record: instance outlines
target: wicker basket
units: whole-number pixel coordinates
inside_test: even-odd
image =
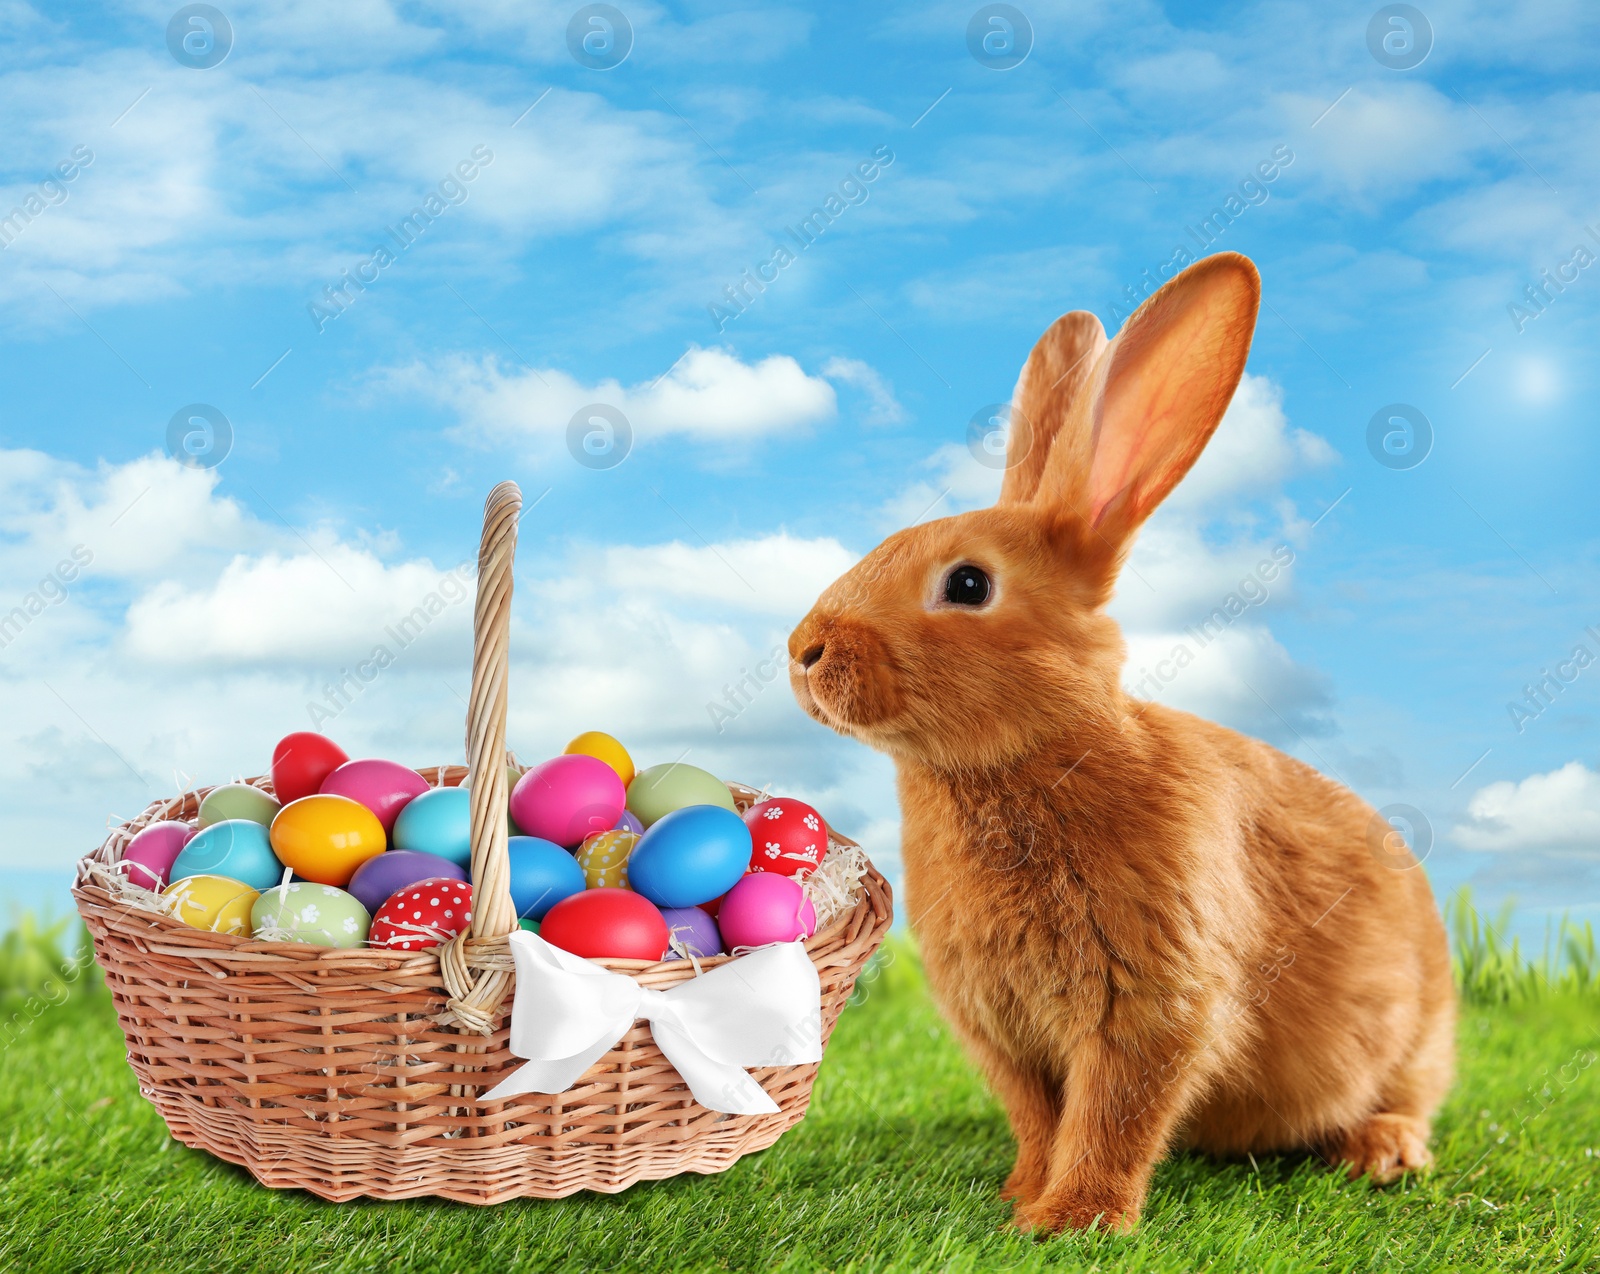
[[[744,1154],[769,1146],[805,1114],[818,1064],[752,1070],[779,1112],[741,1117],[699,1106],[640,1022],[569,1090],[556,1096],[528,1094],[484,1106],[473,1100],[521,1064],[507,1044],[513,974],[506,936],[516,924],[507,884],[504,742],[511,568],[521,493],[503,482],[488,499],[480,560],[467,766],[422,770],[434,785],[456,785],[473,774],[472,827],[473,924],[470,932],[444,947],[413,953],[265,942],[193,929],[137,904],[113,872],[131,836],[154,819],[194,817],[207,788],[152,805],[81,862],[73,893],[107,980],[139,1084],[179,1141],[244,1166],[266,1186],[302,1188],[330,1200],[435,1196],[482,1205],[525,1196],[553,1198],[586,1189],[615,1193],[640,1180],[725,1170]],[[890,890],[869,868],[857,904],[804,944],[820,975],[824,1042],[891,918]],[[602,962],[658,990],[697,975],[690,962],[615,961]],[[729,785],[742,809],[758,794]],[[251,782],[270,793],[269,778]]]

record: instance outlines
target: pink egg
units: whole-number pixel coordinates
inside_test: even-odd
[[[816,911],[800,884],[790,877],[773,873],[757,872],[741,877],[721,903],[716,919],[726,948],[755,947],[777,942],[787,942],[810,936],[816,931]]]
[[[431,789],[429,783],[416,772],[395,762],[379,759],[358,759],[341,764],[324,779],[319,789],[321,793],[347,797],[367,807],[378,818],[386,834],[390,833],[401,810],[415,797]]]
[[[577,847],[588,834],[614,829],[625,807],[626,791],[616,771],[605,762],[583,754],[565,754],[530,769],[517,781],[510,798],[511,817],[525,834],[543,838],[568,848]]]
[[[163,890],[168,884],[171,867],[184,847],[196,834],[196,828],[182,822],[166,820],[149,824],[132,838],[123,853],[123,861],[130,864],[126,877],[132,883],[153,891]]]

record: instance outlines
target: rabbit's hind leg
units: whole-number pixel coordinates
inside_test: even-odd
[[[1420,1172],[1432,1165],[1432,1156],[1427,1147],[1430,1126],[1426,1121],[1413,1116],[1379,1111],[1335,1143],[1333,1148],[1339,1160],[1348,1165],[1350,1179],[1366,1176],[1377,1184],[1388,1184],[1408,1172]]]
[[[1329,1145],[1337,1158],[1347,1164],[1352,1179],[1365,1175],[1378,1184],[1394,1181],[1406,1172],[1421,1172],[1433,1164],[1428,1147],[1432,1117],[1451,1081],[1453,1069],[1454,1019],[1453,998],[1443,996],[1436,998],[1419,1034],[1419,1044],[1385,1085],[1379,1109],[1341,1135],[1330,1139]]]

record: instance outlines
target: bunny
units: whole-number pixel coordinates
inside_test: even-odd
[[[1037,1232],[1136,1225],[1156,1162],[1175,1145],[1222,1155],[1307,1149],[1381,1182],[1429,1165],[1430,1119],[1453,1078],[1455,998],[1446,936],[1427,880],[1387,822],[1354,793],[1268,745],[1163,705],[1131,699],[1120,687],[1125,643],[1105,607],[1138,528],[1187,472],[1216,428],[1244,370],[1259,303],[1260,277],[1247,257],[1220,252],[1188,268],[1148,299],[1110,343],[1092,313],[1067,313],[1037,342],[1017,384],[1003,487],[996,506],[922,524],[892,535],[825,591],[789,639],[791,684],[801,706],[821,723],[887,753],[896,763],[907,907],[937,1002],[1003,1102],[1019,1148],[1002,1196],[1013,1200],[1016,1225]]]

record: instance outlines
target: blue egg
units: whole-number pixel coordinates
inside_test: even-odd
[[[401,810],[393,824],[390,849],[434,854],[463,867],[469,866],[471,858],[470,831],[470,789],[463,787],[432,788],[410,800]]]
[[[583,870],[571,852],[553,842],[537,837],[518,835],[509,838],[510,891],[519,919],[539,921],[554,904],[585,889],[586,883]]]
[[[280,884],[285,868],[272,850],[267,827],[259,822],[240,819],[229,819],[208,826],[191,838],[173,863],[170,876],[173,881],[196,875],[218,875],[238,881],[259,892]]]
[[[741,878],[750,862],[752,847],[751,834],[739,814],[720,806],[694,804],[667,813],[648,828],[628,858],[628,877],[631,888],[662,908],[679,908],[695,906],[721,896]]]

